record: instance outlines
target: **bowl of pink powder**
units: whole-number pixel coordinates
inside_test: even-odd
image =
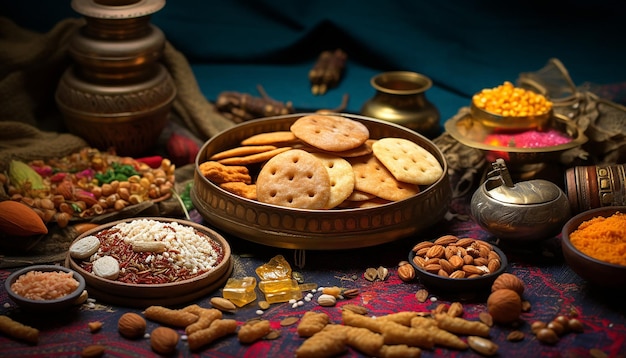
[[[17,270],[8,276],[5,282],[5,288],[10,299],[23,309],[28,311],[45,312],[54,312],[67,309],[78,304],[78,300],[86,286],[84,278],[78,273],[72,269],[57,265],[34,265]]]

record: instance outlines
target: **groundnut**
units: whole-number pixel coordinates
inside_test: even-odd
[[[66,213],[72,215],[74,212],[74,210],[71,205],[66,202],[64,202],[59,204],[58,209],[61,212]]]
[[[129,187],[123,186],[121,186],[118,191],[118,192],[120,199],[127,201],[129,200],[130,194]]]
[[[69,214],[64,212],[58,212],[55,216],[55,220],[60,228],[66,228],[72,215]]]
[[[128,182],[132,184],[133,183],[138,183],[140,181],[141,177],[138,175],[133,175],[128,178]]]
[[[100,214],[104,213],[104,209],[100,204],[96,204],[92,206],[91,209],[96,215],[100,215]]]
[[[118,199],[114,204],[114,209],[117,211],[119,211],[125,208],[128,204],[128,202],[124,200],[120,199]]]
[[[114,206],[116,201],[120,199],[119,195],[116,193],[109,195],[106,199],[107,208],[108,207],[112,207]]]
[[[116,192],[111,184],[107,183],[104,183],[101,187],[101,195],[107,197],[115,193]]]
[[[129,198],[129,203],[134,205],[135,204],[141,203],[143,200],[142,196],[137,194],[131,194]]]
[[[39,203],[39,207],[45,210],[54,210],[55,208],[55,206],[52,200],[48,198],[42,198]]]
[[[93,194],[95,198],[99,199],[103,194],[102,192],[102,188],[97,186],[92,186],[89,191]]]

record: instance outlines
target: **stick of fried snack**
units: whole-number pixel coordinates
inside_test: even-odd
[[[189,335],[187,341],[188,341],[189,349],[193,351],[197,350],[202,347],[209,344],[218,339],[235,332],[237,328],[237,321],[233,319],[219,319],[214,321],[213,321],[209,327],[195,332]]]
[[[345,331],[346,335],[346,344],[351,347],[363,353],[368,356],[377,356],[384,343],[382,335],[371,331],[365,328],[356,327],[341,325],[335,325]]]
[[[428,330],[420,328],[413,328],[404,326],[395,322],[387,321],[382,327],[382,334],[386,345],[405,344],[413,347],[417,347],[427,349],[432,349],[434,346],[434,339]]]
[[[452,317],[444,313],[440,314],[436,314],[435,317],[438,327],[449,332],[462,335],[472,335],[484,337],[488,337],[490,332],[489,326],[479,321],[471,321],[458,317]]]
[[[186,327],[193,323],[197,321],[199,317],[193,313],[182,310],[177,310],[171,309],[161,306],[149,306],[144,312],[144,316],[148,319],[160,323],[171,326],[178,327]]]
[[[333,328],[334,324],[329,324],[320,331],[305,340],[296,350],[295,354],[296,358],[316,358],[333,357],[347,350],[346,339],[346,334],[344,330]]]
[[[255,322],[250,322],[240,327],[238,334],[238,340],[243,344],[250,344],[255,342],[265,336],[270,332],[271,328],[270,321],[266,320],[259,320]]]
[[[410,326],[411,319],[418,316],[418,312],[412,311],[400,311],[402,312],[398,312],[385,315],[376,318],[379,319],[386,320],[395,322],[401,324],[405,326]]]
[[[223,315],[221,311],[217,309],[213,308],[207,309],[209,308],[201,308],[197,311],[198,317],[197,321],[185,327],[185,333],[188,335],[205,328],[208,328],[212,322],[223,317]]]
[[[437,326],[437,322],[433,318],[419,317],[414,317],[411,321],[411,327],[425,329],[429,331],[436,345],[454,349],[463,350],[468,349],[468,344],[456,335],[452,333],[445,330],[441,329]]]
[[[353,312],[349,310],[342,310],[342,320],[344,324],[349,326],[365,328],[377,333],[382,333],[382,329],[381,326],[382,322],[374,318],[361,315]]]
[[[14,320],[9,317],[4,315],[0,315],[0,332],[2,332],[13,338],[21,340],[27,342],[31,344],[37,344],[39,337],[39,331],[35,328],[28,326]]]
[[[322,330],[330,321],[329,317],[326,313],[322,312],[307,311],[303,316],[300,321],[297,327],[297,332],[300,337],[309,337],[318,332]]]
[[[407,345],[401,344],[403,345],[383,345],[379,352],[376,356],[382,358],[421,358],[421,349],[416,347],[411,347]]]

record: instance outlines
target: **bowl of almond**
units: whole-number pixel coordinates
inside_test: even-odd
[[[438,222],[446,213],[452,196],[446,162],[442,152],[426,137],[399,125],[363,116],[344,114],[302,113],[246,121],[226,130],[207,141],[198,153],[191,197],[194,205],[205,220],[216,228],[243,239],[265,245],[284,248],[326,250],[373,246],[410,236]]]
[[[471,238],[460,238],[454,235],[445,235],[431,241],[423,241],[416,244],[409,253],[409,261],[416,270],[416,275],[425,286],[447,292],[473,292],[483,289],[488,289],[499,275],[505,271],[508,264],[507,256],[496,246],[483,240]]]

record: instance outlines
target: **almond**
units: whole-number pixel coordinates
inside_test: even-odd
[[[425,267],[426,264],[424,258],[423,258],[419,256],[415,256],[412,261],[413,261],[414,264],[419,267]]]
[[[145,334],[146,328],[146,322],[144,318],[137,313],[127,312],[122,315],[118,321],[118,331],[123,337],[131,339],[135,339],[141,337]]]
[[[440,259],[439,262],[440,265],[443,271],[444,271],[448,274],[452,273],[455,269],[455,268],[448,260],[444,259]]]
[[[429,292],[425,289],[421,289],[416,292],[415,296],[418,301],[418,302],[423,303],[426,301],[429,295]]]
[[[47,227],[41,217],[30,207],[17,201],[7,200],[0,202],[0,231],[10,236],[29,236],[49,233]]]
[[[434,245],[434,243],[430,241],[424,241],[417,244],[413,247],[412,251],[416,253],[421,250],[425,248],[427,249]]]
[[[477,275],[481,275],[485,272],[478,267],[479,266],[471,265],[465,265],[461,268],[468,274],[471,275],[475,274]]]
[[[398,274],[399,278],[403,281],[408,282],[414,279],[415,277],[415,270],[411,264],[404,264],[398,268]]]
[[[362,306],[351,304],[345,304],[341,306],[342,311],[343,310],[348,310],[355,313],[362,315],[368,314],[368,309]]]
[[[153,351],[160,354],[164,355],[168,355],[173,353],[176,349],[179,340],[179,336],[177,332],[173,329],[168,327],[161,326],[156,328],[151,332],[150,337],[150,344]]]
[[[456,236],[452,235],[444,235],[434,241],[434,244],[438,245],[442,245],[445,246],[454,243],[455,243],[460,239]]]
[[[433,245],[433,246],[429,248],[425,255],[426,257],[431,258],[440,258],[444,256],[445,250],[443,246],[441,245]]]
[[[473,264],[477,266],[487,266],[488,264],[488,259],[484,257],[477,257],[476,259],[475,257]]]
[[[94,358],[101,357],[104,353],[106,348],[102,345],[96,344],[85,347],[82,351],[80,356],[83,358]]]
[[[219,297],[212,297],[210,300],[211,305],[215,308],[221,311],[226,312],[232,312],[236,310],[236,307],[234,303],[229,300],[225,298]]]
[[[448,261],[454,269],[458,269],[462,267],[464,263],[464,259],[457,255],[456,255],[449,258]]]
[[[438,264],[427,264],[424,268],[424,270],[428,272],[437,274],[441,268],[442,267]]]
[[[452,245],[466,248],[470,246],[475,240],[476,239],[470,238],[460,238],[456,243],[452,244]]]
[[[460,270],[457,270],[453,272],[448,276],[451,278],[459,279],[464,278],[466,277],[466,273],[464,271]]]
[[[492,273],[497,271],[501,266],[500,260],[498,259],[492,259],[488,262],[487,266],[490,272]]]
[[[318,297],[317,301],[320,306],[329,307],[333,307],[336,303],[336,299],[334,296],[326,294],[322,294]]]

